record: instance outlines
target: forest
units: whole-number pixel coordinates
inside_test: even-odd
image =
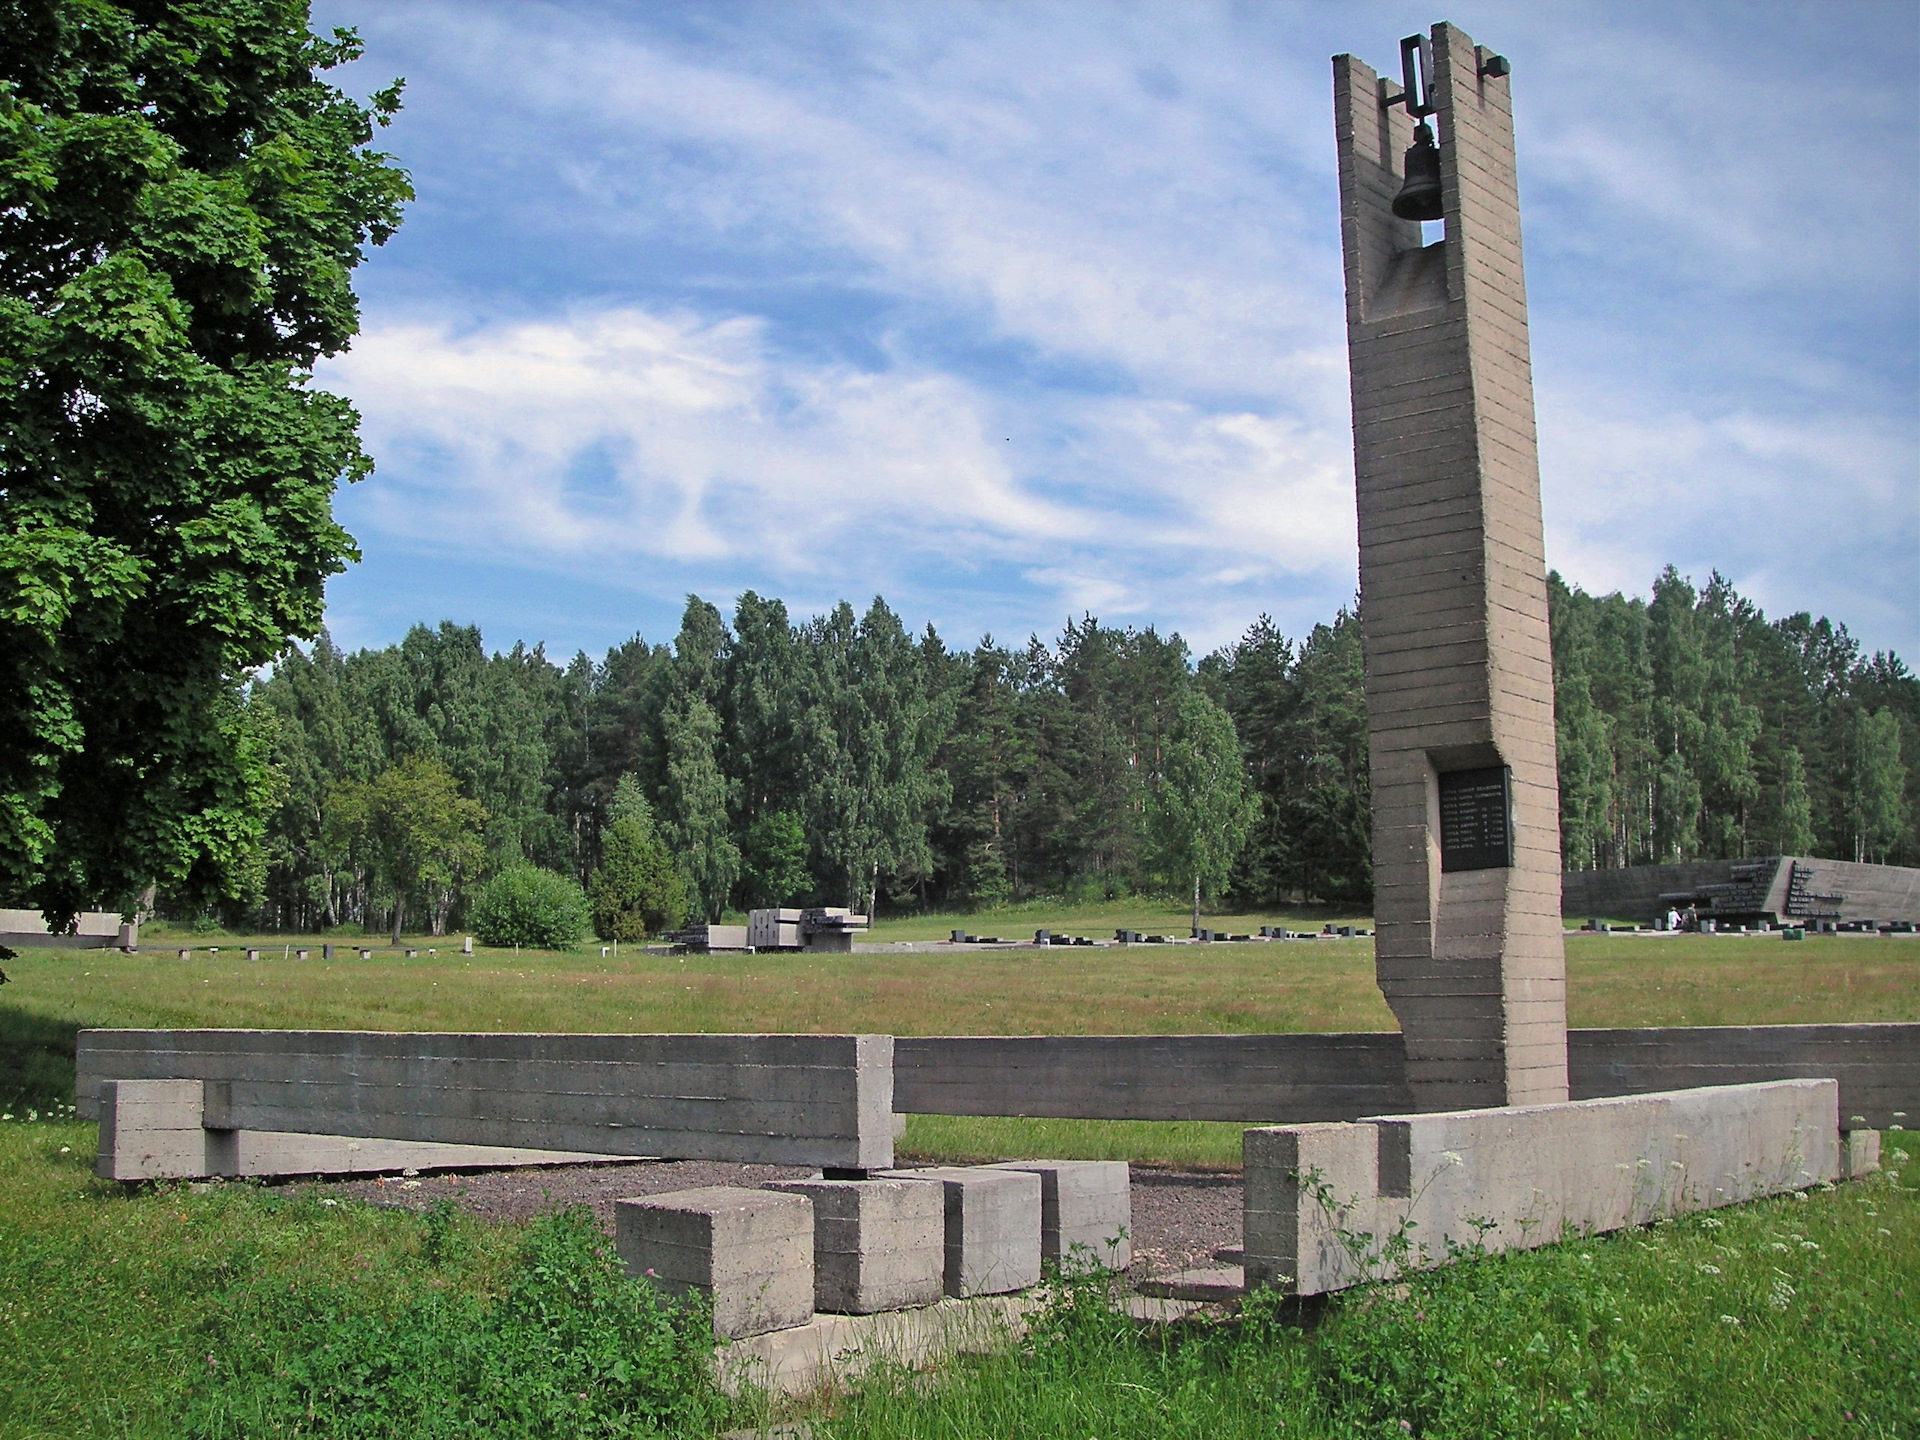
[[[279,790],[252,894],[234,903],[229,920],[289,930],[397,922],[395,900],[419,929],[454,926],[487,876],[529,864],[591,887],[619,829],[672,872],[668,907],[698,918],[759,904],[874,904],[879,911],[976,908],[1025,897],[1205,892],[1244,907],[1370,899],[1367,745],[1360,621],[1347,609],[1295,640],[1261,617],[1235,642],[1196,660],[1179,635],[1070,620],[1057,639],[950,649],[931,626],[914,633],[883,601],[796,621],[780,602],[746,592],[728,617],[694,596],[671,643],[630,642],[557,664],[538,645],[489,654],[475,627],[418,625],[396,646],[344,654],[324,636],[253,682],[245,703],[270,737]],[[1700,588],[1668,568],[1645,600],[1550,583],[1565,858],[1569,869],[1784,852],[1911,864],[1920,858],[1920,683],[1892,653],[1864,656],[1843,625],[1802,613],[1772,622],[1717,574]],[[378,836],[409,812],[422,839],[397,862]]]

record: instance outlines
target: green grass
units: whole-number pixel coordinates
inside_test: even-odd
[[[1219,1440],[1362,1436],[1497,1440],[1501,1437],[1696,1437],[1795,1440],[1807,1436],[1915,1436],[1920,1426],[1920,1192],[1884,1177],[1799,1198],[1782,1198],[1633,1231],[1451,1266],[1395,1286],[1367,1287],[1313,1307],[1255,1306],[1242,1326],[1193,1325],[1142,1334],[1109,1312],[1092,1287],[1065,1296],[1026,1344],[952,1367],[931,1387],[906,1374],[876,1380],[832,1407],[833,1423],[816,1431],[846,1440],[944,1440],[948,1437],[1202,1437]]]
[[[1110,1314],[1095,1288],[1065,1291],[1031,1340],[928,1376],[879,1376],[856,1393],[789,1402],[780,1414],[813,1421],[820,1440],[969,1440],[993,1437],[1558,1436],[1786,1437],[1920,1434],[1920,1192],[1886,1174],[1868,1182],[1464,1265],[1304,1307],[1256,1307],[1253,1322],[1141,1332]],[[769,1418],[764,1402],[724,1403],[698,1382],[669,1323],[591,1254],[591,1236],[561,1223],[527,1227],[440,1220],[252,1184],[123,1188],[92,1179],[92,1125],[0,1122],[0,1438],[351,1435],[579,1436],[636,1433],[635,1418],[663,1414],[672,1433],[707,1434]]]
[[[1115,1160],[1185,1169],[1240,1169],[1241,1141],[1244,1124],[1198,1121],[1113,1121],[925,1115],[909,1115],[898,1149],[904,1160],[976,1163],[1025,1158]]]
[[[492,951],[467,957],[438,941],[439,956],[287,960],[283,936],[255,963],[244,959],[245,937],[217,937],[223,951],[181,962],[168,947],[127,956],[111,951],[31,950],[4,965],[12,982],[0,991],[0,1104],[45,1104],[72,1097],[74,1036],[81,1027],[222,1027],[533,1031],[870,1032],[904,1034],[1255,1033],[1396,1028],[1374,981],[1372,943],[1363,939],[1264,944],[1007,951],[703,956]],[[1796,944],[1756,937],[1575,935],[1567,939],[1570,1023],[1579,1026],[1705,1025],[1920,1020],[1920,937],[1815,937]],[[1237,1163],[1237,1130],[1196,1124],[911,1117],[903,1152],[950,1157],[1130,1158],[1146,1163],[1205,1166]],[[1089,911],[1053,909],[1034,924],[1093,933]]]

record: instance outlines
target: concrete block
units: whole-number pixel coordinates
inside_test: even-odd
[[[1404,1233],[1412,1248],[1399,1261],[1417,1267],[1443,1260],[1449,1242],[1501,1250],[1550,1244],[1569,1233],[1604,1232],[1686,1211],[1711,1208],[1833,1180],[1841,1171],[1837,1085],[1831,1080],[1791,1080],[1556,1104],[1377,1118],[1350,1125],[1315,1125],[1248,1130],[1244,1140],[1246,1273],[1249,1283],[1272,1283],[1308,1295],[1383,1276],[1392,1236]]]
[[[199,1080],[108,1081],[99,1088],[99,1147],[95,1174],[104,1179],[127,1181],[173,1178],[200,1178],[216,1172],[209,1168],[208,1133],[203,1127],[204,1089]]]
[[[1073,1267],[1076,1254],[1086,1263],[1124,1271],[1132,1261],[1130,1167],[1125,1161],[1024,1161],[1003,1163],[997,1167],[1038,1174],[1042,1183],[1041,1251],[1043,1260]]]
[[[630,1274],[648,1279],[661,1291],[676,1298],[699,1293],[711,1299],[715,1334],[732,1339],[805,1324],[814,1315],[813,1206],[806,1196],[718,1186],[615,1202],[616,1247]]]
[[[822,1180],[773,1181],[764,1188],[807,1197],[812,1202],[814,1221],[813,1255],[816,1311],[832,1313],[865,1314],[929,1305],[942,1297],[945,1266],[945,1195],[942,1186],[927,1181],[898,1179]]]
[[[938,1181],[944,1189],[944,1290],[949,1297],[961,1297],[1017,1291],[1036,1284],[1041,1276],[1041,1179],[1037,1174],[989,1167],[934,1167],[883,1173],[883,1177]]]
[[[1842,1133],[1840,1164],[1842,1178],[1857,1179],[1881,1169],[1881,1132],[1857,1129]]]

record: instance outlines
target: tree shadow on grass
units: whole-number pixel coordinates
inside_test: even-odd
[[[0,1002],[0,1107],[12,1112],[24,1107],[47,1107],[57,1102],[71,1104],[75,1097],[77,1033],[84,1025],[75,1021],[50,1019]]]

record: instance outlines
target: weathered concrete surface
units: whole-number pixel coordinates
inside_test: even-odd
[[[1026,1331],[1028,1314],[1042,1303],[1036,1296],[995,1295],[968,1299],[944,1299],[927,1308],[862,1315],[821,1314],[805,1325],[758,1335],[721,1348],[715,1356],[716,1377],[731,1394],[750,1384],[777,1394],[801,1394],[856,1380],[877,1363],[922,1368],[941,1364],[960,1354],[986,1352],[1015,1340]]]
[[[43,916],[36,910],[0,909],[0,943],[15,948],[71,948],[94,949],[135,946],[139,927],[123,924],[117,912],[82,912],[75,917],[75,929],[70,933],[55,934],[50,932]]]
[[[1334,58],[1335,106],[1351,378],[1372,795],[1377,977],[1403,1029],[1414,1108],[1437,1110],[1561,1101],[1567,1094],[1553,682],[1528,330],[1508,78],[1484,73],[1485,53],[1454,25],[1431,32],[1444,204],[1444,240],[1424,248],[1420,225],[1391,214],[1413,125],[1406,109],[1385,103],[1399,91],[1351,55]],[[1503,767],[1511,773],[1509,865],[1470,869],[1442,866],[1440,784],[1445,773]]]
[[[1264,1124],[1345,1120],[1412,1110],[1403,1045],[1394,1031],[1350,1034],[1020,1037],[902,1037],[896,1040],[895,1108],[911,1113],[1159,1120],[1199,1119]],[[1841,1084],[1843,1114],[1884,1130],[1901,1110],[1920,1117],[1920,1023],[1572,1030],[1568,1034],[1572,1099],[1791,1078],[1836,1078]]]
[[[1278,1284],[1298,1294],[1320,1293],[1443,1259],[1448,1242],[1501,1250],[1550,1244],[1567,1232],[1605,1232],[1683,1211],[1710,1208],[1832,1180],[1840,1173],[1837,1085],[1829,1080],[1794,1080],[1549,1105],[1388,1117],[1359,1122],[1248,1130],[1245,1140],[1245,1272],[1249,1283]],[[1413,1248],[1397,1257],[1390,1237],[1403,1232]]]
[[[1572,1094],[1578,1099],[1797,1078],[1834,1078],[1840,1083],[1841,1118],[1851,1126],[1883,1129],[1900,1122],[1897,1111],[1920,1116],[1920,1023],[1732,1027],[1688,1027],[1570,1031],[1569,1059]]]
[[[875,1169],[892,1164],[892,1039],[887,1036],[733,1035],[570,1035],[208,1030],[89,1030],[79,1034],[76,1103],[89,1116],[106,1079],[190,1079],[214,1082],[207,1098],[207,1127],[621,1155]]]
[[[1041,1179],[1041,1252],[1043,1261],[1073,1265],[1078,1261],[1115,1270],[1125,1270],[1132,1262],[1131,1166],[1125,1161],[1005,1161],[995,1167],[1037,1174]]]
[[[1882,1136],[1877,1130],[1852,1130],[1842,1134],[1841,1157],[1841,1171],[1845,1179],[1857,1179],[1878,1171],[1881,1167]]]
[[[945,1263],[945,1200],[943,1187],[926,1180],[868,1179],[771,1181],[765,1189],[806,1196],[813,1204],[815,1310],[828,1313],[863,1314],[929,1305],[942,1298]]]
[[[1393,1032],[1350,1034],[1145,1036],[897,1037],[894,1052],[894,1105],[904,1113],[1023,1116],[1094,1119],[1185,1119],[1247,1122],[1336,1119],[1411,1109],[1401,1038]]]
[[[946,1295],[957,1298],[1018,1291],[1038,1283],[1042,1273],[1041,1254],[1042,1183],[1039,1175],[990,1167],[933,1167],[888,1172],[882,1177],[937,1181],[944,1189],[944,1287]]]
[[[101,1086],[98,1101],[100,1128],[96,1174],[103,1179],[127,1181],[177,1177],[202,1177],[221,1172],[215,1168],[226,1156],[209,1154],[211,1133],[202,1127],[203,1101],[201,1082],[193,1080],[156,1080],[152,1081],[107,1081]]]
[[[804,1196],[726,1186],[715,1186],[614,1202],[616,1247],[630,1275],[649,1280],[664,1293],[676,1297],[698,1293],[711,1298],[715,1333],[723,1338],[739,1338],[806,1324],[814,1314],[814,1228],[812,1202]]]

